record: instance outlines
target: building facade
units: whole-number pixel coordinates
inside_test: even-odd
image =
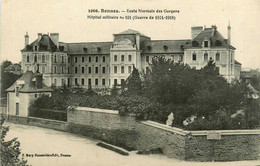
[[[43,77],[44,83],[48,86],[54,85],[58,86],[67,85],[78,85],[86,88],[90,85],[94,88],[110,88],[115,84],[122,84],[129,76],[134,66],[141,72],[146,73],[148,69],[153,57],[159,56],[171,59],[175,62],[180,62],[188,64],[193,68],[199,69],[205,66],[210,59],[214,60],[221,75],[226,78],[229,82],[234,79],[239,77],[239,72],[237,72],[241,66],[240,62],[235,61],[235,49],[231,44],[230,26],[228,26],[228,39],[225,39],[218,31],[216,25],[210,28],[196,27],[191,27],[191,39],[183,40],[151,40],[151,38],[139,32],[130,29],[120,33],[114,34],[112,42],[93,42],[69,43],[59,42],[59,33],[43,34],[39,33],[37,39],[29,45],[29,37],[27,33],[25,36],[25,48],[21,50],[22,56],[22,62],[21,64],[23,72],[30,71],[36,72],[38,64]]]

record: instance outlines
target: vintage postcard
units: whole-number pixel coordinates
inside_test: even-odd
[[[199,0],[108,0],[1,0],[0,29],[1,91],[1,123],[1,133],[4,138],[1,142],[1,165],[64,166],[91,166],[102,165],[121,166],[144,165],[150,166],[161,165],[246,165],[255,166],[260,165],[260,98],[260,57],[259,53],[260,33],[260,0],[217,0],[213,1]]]

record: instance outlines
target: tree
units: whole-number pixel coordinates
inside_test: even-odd
[[[4,121],[4,117],[2,113],[1,115],[1,120],[0,118],[1,124],[0,128],[1,136],[0,145],[1,149],[0,156],[0,162],[2,166],[27,166],[27,161],[22,158],[23,159],[19,159],[19,156],[21,152],[20,146],[20,142],[16,139],[18,138],[14,138],[9,141],[5,141],[5,137],[8,131],[9,131],[9,127],[7,127],[3,126]]]
[[[133,66],[133,70],[131,74],[127,79],[127,81],[126,85],[123,85],[127,87],[127,89],[126,93],[130,95],[141,95],[142,93],[142,83],[138,69]]]
[[[1,65],[1,97],[6,97],[7,93],[4,91],[8,88],[20,77],[20,75],[12,74],[14,73],[4,72],[4,69],[13,63],[9,62],[11,61],[4,61]]]

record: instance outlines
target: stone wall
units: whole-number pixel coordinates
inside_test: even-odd
[[[147,151],[155,149],[161,149],[163,153],[169,157],[185,160],[196,161],[223,161],[246,160],[255,160],[260,159],[260,130],[220,130],[216,131],[221,136],[217,139],[209,140],[209,131],[187,131],[177,128],[168,126],[151,121],[137,121],[133,115],[120,116],[118,111],[97,109],[82,107],[77,107],[76,109],[68,110],[68,117],[66,122],[30,117],[8,116],[8,120],[13,122],[49,128],[83,135],[101,140],[124,148],[130,150],[136,149],[142,151]]]

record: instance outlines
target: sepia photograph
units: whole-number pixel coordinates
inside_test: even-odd
[[[260,56],[259,52],[260,34],[260,0],[254,0],[196,0],[109,0],[0,0],[0,62],[1,66],[0,129],[0,160],[1,166],[163,166],[223,166],[239,165],[244,166],[260,166]]]

